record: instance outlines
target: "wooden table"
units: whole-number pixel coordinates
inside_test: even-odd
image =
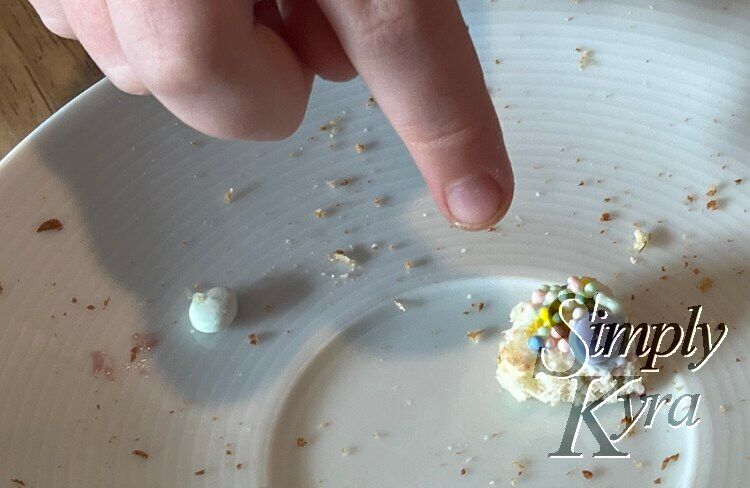
[[[71,99],[100,79],[102,74],[77,42],[60,38],[48,32],[27,0],[0,0],[0,158],[37,126]]]

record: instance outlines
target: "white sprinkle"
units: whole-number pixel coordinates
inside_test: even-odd
[[[406,308],[404,306],[399,300],[395,299],[394,298],[393,302],[397,309],[403,312],[407,311],[406,310]]]

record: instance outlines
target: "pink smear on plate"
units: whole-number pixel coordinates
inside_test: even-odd
[[[92,369],[95,377],[103,376],[111,381],[114,381],[114,363],[110,357],[101,351],[94,351],[89,354],[92,362]]]

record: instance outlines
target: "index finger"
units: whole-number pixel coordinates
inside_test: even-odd
[[[441,211],[450,222],[469,230],[485,229],[495,223],[507,212],[513,193],[513,176],[496,113],[490,99],[478,59],[457,3],[451,0],[318,0],[349,57],[412,155]]]

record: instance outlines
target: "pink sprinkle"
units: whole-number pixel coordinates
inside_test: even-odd
[[[570,291],[574,293],[579,293],[581,290],[581,284],[580,280],[576,277],[574,276],[570,276],[567,280],[568,287],[569,291]]]
[[[111,358],[101,351],[94,351],[89,354],[92,362],[92,368],[94,376],[97,377],[101,374],[110,381],[114,381],[114,364]]]
[[[557,329],[553,327],[550,332],[550,335],[555,339],[560,339],[561,337],[561,335],[559,334]]]
[[[545,294],[544,290],[538,289],[532,293],[531,299],[531,303],[536,306],[542,304],[544,300]]]
[[[570,348],[569,343],[564,339],[560,339],[557,344],[557,348],[563,353],[566,353],[570,352]]]

